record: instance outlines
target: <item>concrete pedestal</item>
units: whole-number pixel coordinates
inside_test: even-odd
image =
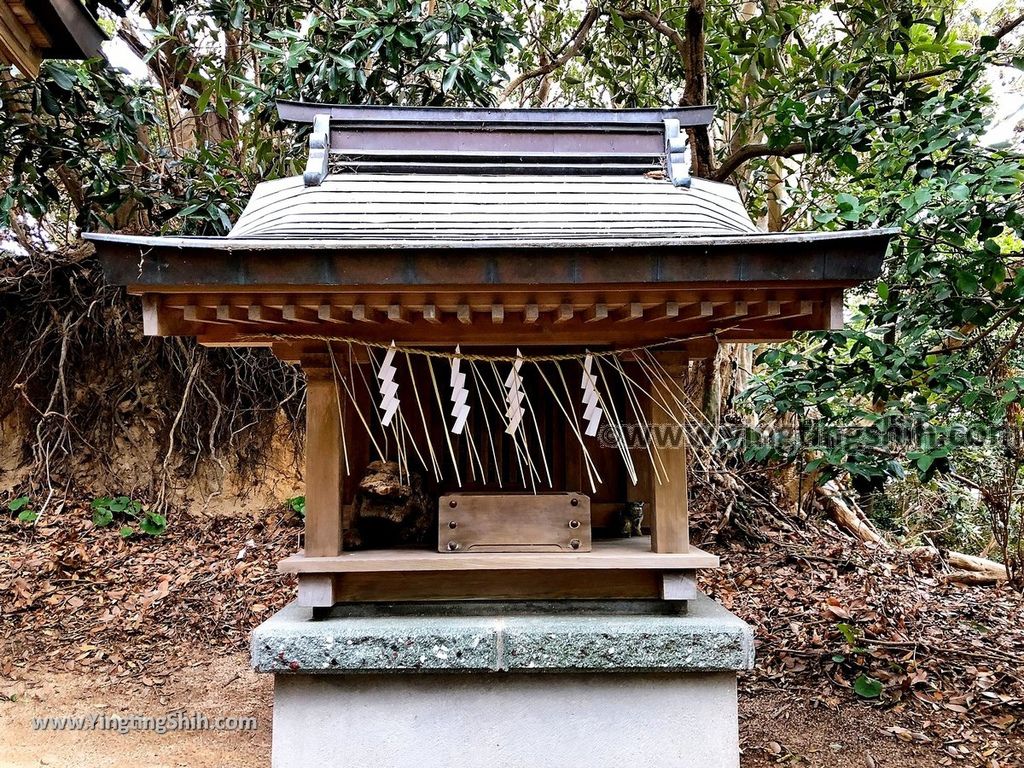
[[[453,606],[461,615],[418,615],[346,615],[312,622],[309,609],[289,606],[254,631],[251,650],[255,669],[275,673],[273,768],[584,768],[621,768],[632,764],[646,768],[735,768],[739,765],[736,672],[753,666],[753,637],[747,625],[702,595],[683,616],[612,613],[520,613],[515,606],[491,607],[485,615],[465,615],[466,605]]]

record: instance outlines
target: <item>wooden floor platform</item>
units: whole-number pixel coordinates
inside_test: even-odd
[[[651,553],[649,536],[593,542],[593,552],[483,553],[462,552],[447,553],[425,550],[372,550],[348,552],[338,556],[326,557],[307,557],[300,552],[280,562],[278,570],[288,573],[311,574],[430,572],[546,570],[558,571],[689,570],[719,567],[719,560],[717,556],[695,548],[686,553]]]

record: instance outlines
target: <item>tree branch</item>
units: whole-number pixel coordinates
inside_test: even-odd
[[[701,106],[707,103],[707,80],[705,30],[706,0],[689,0],[685,21],[685,33],[687,56],[684,60],[685,66],[684,104],[691,106]],[[709,177],[714,173],[714,155],[708,126],[698,126],[688,129],[689,139],[693,148],[693,173],[698,176]]]
[[[773,148],[766,144],[746,144],[724,160],[720,167],[712,174],[711,179],[718,181],[724,181],[743,164],[758,157],[790,157],[809,153],[810,149],[805,142],[795,142],[783,147]]]
[[[575,31],[558,56],[542,66],[521,74],[512,80],[499,96],[499,103],[507,98],[525,83],[533,79],[544,76],[561,67],[571,59],[576,56],[586,40],[593,25],[601,14],[601,8],[592,5],[586,13]]]
[[[695,106],[704,105],[707,100],[707,82],[705,58],[705,39],[704,26],[707,0],[688,0],[684,34],[664,21],[661,16],[645,8],[637,9],[615,8],[612,12],[620,15],[624,20],[645,22],[654,30],[668,39],[679,53],[685,69],[684,105]],[[704,178],[713,174],[714,156],[707,127],[688,128],[690,142],[693,149],[693,173]]]
[[[646,9],[633,10],[622,8],[617,8],[613,11],[625,20],[633,21],[638,20],[644,21],[655,30],[668,38],[675,47],[685,62],[688,58],[688,46],[686,40],[680,32],[663,21],[661,17]]]
[[[1012,32],[1022,24],[1024,24],[1024,13],[1015,18],[1009,19],[1002,24],[993,32],[992,36],[1001,41],[1006,36]]]

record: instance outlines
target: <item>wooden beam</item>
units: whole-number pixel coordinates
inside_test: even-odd
[[[248,324],[252,322],[249,316],[248,307],[230,304],[219,304],[216,309],[216,318],[223,323],[230,324],[239,323],[244,324]]]
[[[790,320],[798,318],[809,318],[813,314],[814,306],[814,302],[810,301],[791,301],[782,303],[780,309],[780,313],[776,316],[764,319],[770,322],[776,322],[784,320]]]
[[[493,324],[500,324],[504,322],[505,313],[503,304],[492,304],[491,309],[491,319]]]
[[[455,344],[486,346],[570,346],[575,348],[606,345],[633,346],[665,340],[665,332],[651,332],[653,324],[585,323],[579,314],[571,322],[519,324],[463,323],[452,316],[437,324],[419,322],[408,324],[364,324],[352,333],[367,342],[388,344],[392,341],[406,346],[440,347],[448,348]],[[281,333],[281,326],[260,327],[248,324],[235,327],[221,325],[207,327],[185,324],[172,326],[175,335],[201,335],[205,344],[249,346],[263,340],[258,335]],[[290,342],[295,348],[312,353],[323,349],[324,341],[318,337],[339,338],[347,335],[338,325],[303,326],[299,333],[311,337]],[[699,359],[714,353],[714,341],[709,336],[674,343],[674,348],[685,348],[692,359]],[[764,329],[732,329],[722,332],[722,340],[743,341],[749,338],[772,338],[767,323]],[[789,331],[775,323],[774,334],[789,339]]]
[[[571,321],[574,316],[574,310],[571,304],[563,303],[559,305],[554,321],[556,324]]]
[[[655,356],[671,378],[671,383],[657,379],[652,383],[652,397],[645,401],[645,418],[651,425],[659,425],[664,444],[650,446],[657,449],[658,471],[662,473],[661,483],[654,482],[651,491],[651,544],[653,553],[689,553],[689,527],[687,485],[687,449],[685,435],[672,421],[685,422],[685,414],[677,402],[680,398],[678,387],[682,386],[686,367],[663,353],[656,352]],[[665,404],[672,414],[670,419],[655,402]]]
[[[459,323],[466,325],[472,324],[472,312],[468,304],[460,304],[457,308],[456,315]]]
[[[697,319],[702,319],[711,318],[714,314],[714,304],[710,301],[701,301],[687,306],[681,310],[678,319],[682,321]]]
[[[387,308],[387,316],[389,321],[406,324],[410,323],[408,310],[399,304],[390,304]]]
[[[351,309],[352,319],[357,322],[370,323],[376,323],[372,316],[372,310],[370,310],[363,304],[354,304]]]
[[[182,308],[182,317],[185,322],[198,323],[224,324],[224,322],[218,319],[215,307],[192,305],[187,305]]]
[[[310,307],[292,304],[284,304],[281,309],[281,315],[283,320],[290,323],[305,324],[318,324],[320,320],[317,309]]]
[[[740,300],[738,301],[728,302],[722,305],[715,313],[713,318],[715,323],[731,321],[744,318],[748,316],[748,302]]]
[[[826,319],[828,330],[839,330],[843,328],[845,324],[844,311],[844,302],[843,293],[841,290],[834,293],[830,296],[827,304],[828,312]]]
[[[454,571],[521,571],[536,570],[552,572],[573,570],[596,571],[611,571],[648,569],[660,571],[685,570],[719,567],[719,557],[694,547],[684,553],[660,554],[652,552],[648,537],[634,537],[627,539],[595,540],[592,552],[586,553],[563,551],[497,552],[441,552],[415,548],[358,550],[338,556],[312,557],[302,554],[293,554],[278,563],[279,571],[287,573],[363,573]]]
[[[536,323],[539,317],[539,308],[537,304],[531,303],[525,304],[524,313],[524,323],[529,324]]]
[[[766,300],[747,304],[747,314],[744,318],[744,328],[750,327],[750,324],[755,321],[760,322],[769,322],[778,317],[781,313],[781,302],[774,300]]]
[[[341,454],[341,421],[339,411],[340,395],[331,369],[304,364],[307,380],[306,478],[305,552],[308,557],[334,556],[342,553],[342,530],[343,468]]]
[[[142,298],[143,312],[143,326],[144,334],[148,336],[171,336],[174,331],[161,312],[161,297],[154,294],[143,294]]]
[[[248,307],[248,321],[255,323],[278,325],[286,325],[287,321],[283,318],[282,311],[279,309],[258,304],[253,304]]]
[[[586,322],[599,322],[607,319],[609,314],[607,304],[603,303],[596,303],[587,308],[585,315]]]
[[[342,308],[327,303],[323,303],[319,305],[317,312],[317,317],[321,322],[330,323],[341,323],[343,324],[347,322],[344,317]]]
[[[436,306],[432,304],[423,305],[422,314],[425,321],[432,324],[437,324],[441,323],[441,319],[440,314]]]
[[[662,582],[661,595],[662,599],[670,601],[683,601],[696,599],[697,595],[695,571],[667,571],[662,574]]]
[[[343,573],[333,575],[334,585],[333,600],[344,603],[413,601],[428,602],[463,600],[657,599],[662,595],[661,574],[655,570],[622,569],[601,571],[591,570],[574,571],[530,570],[446,571]],[[448,559],[466,557],[460,553]]]
[[[23,23],[11,9],[7,2],[2,2],[0,6],[0,52],[3,58],[13,64],[27,77],[35,78],[39,75],[41,62],[41,54],[38,48],[33,42]]]
[[[328,574],[300,574],[298,577],[297,604],[306,607],[330,607],[334,605],[334,578]]]
[[[630,302],[621,312],[618,318],[619,322],[629,322],[644,319],[644,308],[642,304],[638,302]]]

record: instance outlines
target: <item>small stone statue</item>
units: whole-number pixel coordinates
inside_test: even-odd
[[[620,519],[619,532],[623,537],[628,538],[635,536],[641,536],[642,532],[641,528],[643,520],[645,501],[628,501],[620,512]]]

